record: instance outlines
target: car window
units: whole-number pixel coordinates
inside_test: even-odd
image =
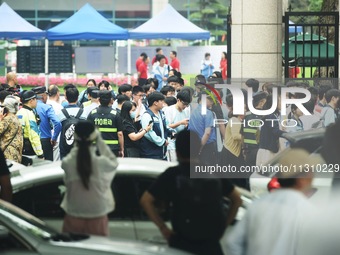
[[[64,212],[60,206],[62,200],[63,188],[64,184],[61,180],[57,181],[43,184],[38,186],[34,186],[18,192],[13,195],[13,203],[22,209],[26,211],[39,218],[60,218],[64,217]]]
[[[132,178],[127,175],[119,175],[117,174],[114,179],[112,183],[112,189],[115,201],[115,210],[111,213],[109,215],[110,220],[115,219],[131,219],[135,214],[139,215],[139,202],[137,198],[136,193],[135,185]]]

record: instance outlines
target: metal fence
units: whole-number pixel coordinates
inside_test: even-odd
[[[339,12],[286,12],[284,18],[285,30],[283,50],[283,61],[285,82],[298,79],[308,82],[312,81],[330,81],[335,85],[333,81],[339,77],[338,65],[339,57]]]

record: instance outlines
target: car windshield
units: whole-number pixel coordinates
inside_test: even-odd
[[[39,238],[45,239],[49,239],[54,236],[58,234],[57,232],[47,226],[44,222],[24,211],[19,208],[12,205],[4,201],[0,201],[0,220],[1,224],[6,225],[6,222],[10,222],[14,224],[26,232],[28,232],[35,236]]]

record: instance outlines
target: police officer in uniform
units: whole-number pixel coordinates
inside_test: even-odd
[[[104,141],[110,148],[116,156],[124,157],[124,145],[123,126],[120,117],[115,109],[112,109],[113,100],[111,92],[106,90],[99,91],[99,99],[100,105],[97,109],[92,110],[88,117],[88,120],[94,123],[94,124],[98,129],[101,133]]]
[[[51,105],[46,104],[47,100],[47,94],[45,86],[40,86],[32,89],[37,96],[37,105],[36,110],[40,118],[40,127],[39,125],[40,133],[40,137],[42,148],[44,152],[45,159],[53,161],[53,147],[57,144],[58,137],[61,131],[62,127],[61,123]]]
[[[252,165],[256,165],[256,158],[259,147],[260,128],[262,124],[262,116],[250,112],[246,112],[245,123],[243,128],[243,132],[244,142],[243,140],[244,145],[243,148],[245,160],[247,165],[251,166]],[[261,91],[253,94],[253,105],[255,109],[261,110],[265,104],[268,94],[265,92]]]

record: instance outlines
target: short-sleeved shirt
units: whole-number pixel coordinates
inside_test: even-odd
[[[117,112],[110,107],[99,106],[99,107],[95,109],[89,114],[87,119],[93,123],[99,130],[105,143],[109,146],[112,151],[117,151],[120,149],[118,137],[118,132],[123,131],[123,127],[121,119]]]
[[[176,201],[179,195],[176,189],[176,181],[178,176],[182,175],[190,177],[190,164],[184,164],[169,168],[158,177],[156,181],[152,184],[148,190],[149,193],[157,199],[165,201],[170,203]],[[222,196],[229,196],[234,189],[234,185],[230,181],[226,179],[221,179],[222,189]]]
[[[128,121],[124,120],[123,121],[124,132],[123,130],[124,138],[124,147],[127,148],[139,148],[139,142],[141,141],[133,141],[129,138],[129,134],[138,132],[137,127],[132,123]]]
[[[2,151],[1,149],[0,151],[0,176],[9,175],[10,173],[7,165],[6,160]]]
[[[213,143],[211,142],[216,142],[216,132],[214,126],[214,114],[208,108],[205,115],[202,114],[202,107],[200,104],[192,113],[190,117],[188,129],[192,131],[196,132],[201,139],[202,139],[203,135],[204,135],[205,129],[211,127],[211,131],[210,135],[206,144]]]
[[[141,62],[143,63],[140,63],[138,67],[138,71],[140,74],[140,78],[145,79],[149,78],[148,77],[147,73],[148,71],[147,64],[146,66],[145,62]]]
[[[172,68],[177,70],[180,71],[179,68],[180,70],[180,63],[178,59],[176,58],[174,58],[171,62],[171,64],[170,64]]]

